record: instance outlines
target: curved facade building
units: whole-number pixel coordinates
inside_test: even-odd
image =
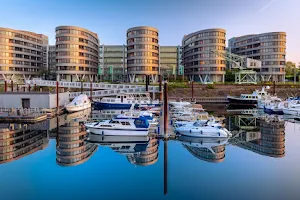
[[[159,37],[158,29],[152,27],[144,26],[137,27],[131,28],[127,30],[127,71],[129,78],[130,83],[136,81],[141,82],[145,80],[145,75],[150,75],[150,79],[154,82],[158,82],[159,66],[159,44],[158,35]]]
[[[56,72],[58,81],[62,80],[71,81],[71,82],[84,80],[85,81],[96,81],[97,77],[99,61],[99,40],[97,34],[85,29],[79,27],[69,26],[60,26],[56,28]]]
[[[223,29],[206,29],[208,30],[203,30],[184,36],[183,41],[182,39],[183,56],[182,56],[184,68],[184,75],[188,77],[190,81],[195,81],[203,83],[212,82],[225,82],[225,76],[226,66],[225,59],[220,57],[214,52],[225,53],[226,44],[226,31]]]
[[[79,165],[85,162],[95,153],[98,148],[97,144],[87,143],[85,140],[87,136],[87,132],[86,132],[84,127],[79,124],[81,123],[75,122],[70,122],[60,127],[59,128],[59,132],[57,144],[56,153],[57,158],[56,159],[57,163],[61,166],[72,166]]]
[[[13,80],[21,83],[29,79],[35,78],[40,76],[41,71],[47,67],[47,53],[48,38],[47,36],[26,31],[9,29],[0,27],[0,79],[5,80]]]
[[[229,48],[231,51],[233,53],[262,61],[262,67],[260,73],[259,73],[261,81],[268,81],[285,82],[285,72],[286,50],[286,32],[271,32],[269,33],[255,34],[242,36],[240,37],[235,37],[229,40]]]

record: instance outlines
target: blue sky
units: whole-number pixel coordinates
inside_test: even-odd
[[[82,27],[97,33],[102,44],[122,44],[126,42],[126,30],[132,26],[147,25],[158,28],[160,32],[160,45],[179,45],[183,36],[192,32],[208,28],[223,28],[227,30],[227,39],[232,37],[246,34],[279,31],[283,31],[287,32],[287,59],[296,62],[300,62],[299,50],[300,44],[299,8],[300,4],[300,0],[176,0],[86,0],[84,1],[78,0],[2,0],[0,10],[0,27],[4,27],[31,31],[48,35],[50,44],[55,44],[55,27],[61,25],[73,25]]]

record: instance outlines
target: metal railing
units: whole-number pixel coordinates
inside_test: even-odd
[[[135,85],[117,84],[97,83],[92,83],[92,87],[93,89],[104,90],[122,90],[125,92],[145,92],[146,88],[144,85]],[[79,88],[90,89],[91,87],[91,83],[87,82],[63,82],[59,81],[58,83],[59,87],[73,88]],[[43,86],[56,87],[56,81],[38,80],[30,80],[26,81],[26,84],[33,86],[35,85],[39,86]],[[157,86],[148,86],[149,92],[159,92],[159,87]]]

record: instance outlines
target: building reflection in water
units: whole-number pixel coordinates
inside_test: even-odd
[[[129,162],[135,165],[144,166],[152,165],[158,161],[158,149],[159,143],[157,139],[153,138],[151,138],[148,143],[146,150],[139,153],[134,154],[130,155],[127,155],[127,158]]]
[[[216,163],[223,162],[225,158],[225,147],[229,139],[225,138],[197,138],[185,136],[180,136],[178,139],[183,145],[192,155],[201,160],[208,162],[212,162]]]
[[[157,162],[158,158],[158,140],[153,138],[137,136],[107,136],[101,135],[89,134],[89,142],[98,144],[103,147],[109,147],[114,151],[127,157],[127,160],[134,165],[145,166],[151,165]]]
[[[47,131],[28,130],[26,125],[18,124],[0,124],[0,164],[6,163],[14,161],[43,149],[47,147],[49,142]]]
[[[241,148],[249,150],[262,155],[279,158],[285,156],[285,122],[279,116],[271,115],[265,115],[260,117],[252,118],[250,126],[246,126],[246,123],[243,123],[243,126],[238,127],[236,123],[234,127],[231,131],[236,135],[229,141],[234,145],[241,147]],[[247,116],[242,116],[243,118],[247,118]]]
[[[79,165],[85,162],[95,153],[98,148],[98,146],[94,144],[86,142],[87,134],[85,128],[81,122],[70,121],[65,124],[59,127],[58,132],[56,152],[57,159],[56,157],[57,163],[61,166],[72,166]]]

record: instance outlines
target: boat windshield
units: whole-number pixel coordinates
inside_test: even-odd
[[[197,121],[195,122],[194,122],[193,126],[203,126],[203,123],[199,122],[201,121]],[[207,123],[207,122],[206,121],[206,123]]]

